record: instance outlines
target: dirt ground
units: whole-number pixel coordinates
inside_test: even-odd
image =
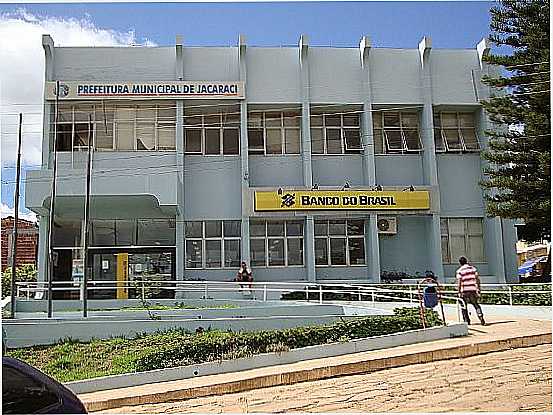
[[[184,413],[189,412],[212,413],[230,412],[234,413],[259,412],[269,413],[288,412],[406,412],[492,411],[497,412],[531,411],[550,412],[552,408],[552,373],[551,344],[470,357],[390,369],[363,375],[357,375],[291,385],[267,388],[232,394],[159,404],[125,407],[105,411],[111,413]]]

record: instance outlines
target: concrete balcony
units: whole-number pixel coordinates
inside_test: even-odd
[[[119,218],[173,216],[177,210],[177,190],[180,182],[178,176],[177,156],[175,152],[94,152],[91,185],[91,217]],[[56,215],[81,216],[86,194],[86,152],[59,152],[58,157],[58,167],[56,185]],[[49,210],[53,171],[51,168],[27,172],[26,207],[40,215],[47,215]]]

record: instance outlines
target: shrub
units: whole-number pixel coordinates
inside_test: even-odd
[[[190,335],[179,332],[168,332],[169,341],[164,342],[157,348],[150,350],[136,360],[136,371],[152,370],[233,358],[246,357],[256,354],[270,352],[276,350],[287,350],[309,346],[343,341],[400,332],[422,328],[418,308],[408,308],[406,309],[396,309],[394,316],[383,316],[367,317],[338,322],[328,325],[301,327],[280,330],[249,332],[237,332],[208,331],[195,335]],[[434,326],[442,323],[435,311],[427,310],[426,317],[428,325]]]
[[[37,282],[37,268],[33,265],[23,265],[16,268],[16,282]],[[4,298],[11,295],[11,266],[2,273],[1,286],[1,294],[2,298]]]

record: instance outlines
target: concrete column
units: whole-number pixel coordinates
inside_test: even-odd
[[[299,42],[300,79],[301,91],[302,116],[301,129],[301,140],[302,162],[304,187],[311,188],[313,184],[312,173],[311,146],[310,123],[310,95],[308,47],[308,39],[306,35],[301,35]]]
[[[299,42],[299,54],[300,74],[301,96],[302,111],[301,134],[302,168],[303,174],[303,184],[307,189],[311,189],[313,185],[312,160],[311,153],[310,116],[310,92],[309,69],[309,56],[308,37],[301,34]],[[314,239],[314,218],[312,214],[307,214],[305,222],[304,233],[305,267],[306,265],[307,280],[311,282],[316,282],[315,256]]]
[[[241,178],[240,176],[242,198],[241,209],[241,259],[250,265],[250,243],[249,220],[249,210],[248,206],[249,200],[249,169],[248,148],[247,101],[247,76],[246,53],[246,40],[244,36],[240,34],[238,42],[239,64],[239,71],[240,81],[245,82],[245,90],[246,94],[244,99],[240,103],[240,149],[241,171]]]
[[[48,239],[49,217],[48,215],[38,215],[39,225],[39,233],[37,255],[37,267],[38,273],[37,280],[40,282],[45,282],[47,279],[48,248]],[[45,294],[42,298],[46,298]]]
[[[437,276],[443,280],[444,272],[441,250],[440,209],[440,197],[434,136],[433,121],[433,110],[432,105],[433,101],[431,63],[431,39],[425,36],[418,45],[421,65],[421,80],[423,104],[422,113],[420,118],[421,124],[421,137],[423,148],[423,170],[425,182],[430,187],[430,191],[432,206],[429,230],[430,262],[429,267]]]
[[[176,165],[178,173],[177,200],[177,208],[175,232],[176,232],[176,280],[184,280],[185,275],[185,190],[184,169],[185,165],[184,150],[184,133],[183,129],[184,107],[184,100],[176,100]],[[177,80],[183,80],[184,75],[182,41],[182,36],[176,36],[176,52],[175,75]]]
[[[504,251],[503,228],[503,221],[498,217],[484,218],[486,224],[484,237],[489,239],[489,243],[484,245],[490,247],[489,252],[485,252],[490,269],[496,276],[494,283],[506,283],[506,264]],[[480,138],[480,143],[483,151],[488,150],[489,147],[485,132],[492,127],[487,114],[482,107],[480,113],[478,129],[478,135]],[[484,178],[484,170],[491,166],[485,159],[481,158],[481,164],[482,178]],[[490,189],[490,196],[493,196],[497,193],[497,189]]]
[[[372,187],[376,185],[376,171],[374,151],[374,140],[372,114],[372,93],[370,79],[370,71],[369,62],[371,45],[368,36],[363,36],[360,41],[359,47],[360,51],[360,60],[362,71],[363,110],[361,118],[361,141],[363,149],[362,156],[363,174],[365,186]],[[365,221],[365,236],[367,261],[367,268],[368,278],[376,282],[380,282],[380,263],[379,240],[377,224],[378,217],[377,213],[369,213],[368,220]]]
[[[305,220],[304,241],[305,260],[306,262],[307,280],[310,282],[316,282],[315,255],[314,230],[314,219],[313,215],[307,215]]]

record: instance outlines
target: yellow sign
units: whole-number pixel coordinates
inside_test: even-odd
[[[424,210],[430,208],[429,191],[310,191],[304,191],[284,190],[281,195],[276,191],[255,191],[255,211],[314,210],[348,210],[352,209],[383,210]]]
[[[128,253],[118,253],[117,256],[117,266],[116,270],[117,286],[116,295],[117,299],[128,299],[128,289],[126,286],[128,283]]]

